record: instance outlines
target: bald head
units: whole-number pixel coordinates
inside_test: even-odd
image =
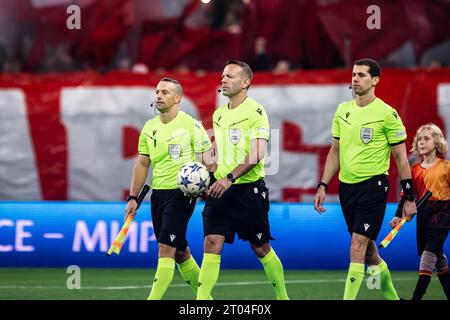
[[[175,90],[176,93],[182,96],[183,94],[183,92],[181,84],[176,80],[171,78],[165,77],[160,80],[160,82],[164,82],[166,83]]]

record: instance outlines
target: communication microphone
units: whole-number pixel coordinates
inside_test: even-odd
[[[222,92],[222,89],[218,89],[217,92],[220,93]]]
[[[151,103],[150,106],[150,107],[154,107],[156,103],[156,101],[155,101]]]
[[[351,84],[348,88],[348,89],[352,89],[352,85]]]

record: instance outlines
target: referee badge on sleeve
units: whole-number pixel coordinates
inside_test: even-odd
[[[373,137],[373,133],[374,129],[372,128],[366,128],[362,127],[360,133],[361,141],[362,139],[363,143],[367,144],[371,141]]]
[[[171,158],[174,159],[178,159],[180,157],[181,153],[181,145],[179,144],[169,144],[168,147],[168,152]]]
[[[229,138],[231,143],[235,144],[239,143],[239,142],[241,138],[241,134],[240,129],[236,128],[230,128],[229,131]]]

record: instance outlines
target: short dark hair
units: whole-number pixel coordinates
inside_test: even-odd
[[[379,77],[381,76],[381,68],[378,62],[372,59],[368,58],[363,58],[365,59],[362,59],[355,61],[354,65],[356,65],[361,66],[361,65],[370,67],[368,71],[372,78],[376,76]]]
[[[230,64],[234,64],[240,66],[243,70],[243,72],[247,75],[250,80],[251,81],[253,77],[253,73],[250,66],[245,62],[237,60],[228,60],[225,65],[226,66]]]
[[[165,77],[160,80],[161,81],[168,82],[172,83],[176,85],[176,89],[178,92],[178,93],[182,95],[183,93],[182,87],[179,81],[176,80],[168,77]]]

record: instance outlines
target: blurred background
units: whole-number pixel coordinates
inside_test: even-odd
[[[271,217],[278,255],[288,269],[347,269],[349,239],[338,202],[336,177],[330,184],[328,195],[329,211],[325,217],[314,213],[312,202],[331,142],[332,118],[338,104],[351,99],[351,68],[355,60],[368,57],[378,60],[382,67],[382,77],[375,94],[397,110],[407,129],[409,150],[416,130],[421,125],[431,121],[441,127],[448,140],[450,124],[450,0],[158,0],[1,0],[0,6],[0,267],[60,267],[72,264],[95,267],[155,267],[157,247],[150,219],[148,202],[142,207],[120,256],[107,260],[104,255],[120,227],[141,127],[157,113],[150,107],[157,82],[165,75],[180,80],[184,91],[181,109],[202,121],[206,129],[211,129],[211,118],[215,108],[226,101],[217,91],[224,63],[230,58],[247,61],[256,73],[249,94],[266,108],[272,130],[266,165],[267,178],[272,204]],[[394,241],[385,255],[394,269],[415,270],[418,262],[414,242],[414,225]],[[257,262],[249,253],[247,244],[239,242],[232,250],[225,249],[224,268],[259,268]],[[387,222],[393,215],[399,195],[399,182],[395,164],[391,162],[389,204],[381,237],[389,230]],[[192,217],[191,250],[197,258],[202,255],[201,202]],[[298,253],[298,243],[307,245],[308,260]],[[11,273],[0,272],[5,282]],[[327,254],[320,254],[327,242]],[[10,291],[7,287],[2,293],[7,297]]]
[[[1,2],[0,21],[0,72],[64,72],[86,70],[104,71],[109,70],[159,71],[168,70],[183,72],[192,71],[220,71],[224,61],[231,57],[239,58],[250,63],[254,70],[281,72],[290,70],[336,68],[348,67],[358,57],[369,56],[380,61],[384,67],[408,68],[421,67],[439,68],[450,64],[450,49],[448,19],[450,4],[445,0],[400,0],[394,1],[336,0],[122,0],[20,0]],[[70,31],[65,28],[67,17],[66,8],[74,3],[81,9],[81,30]],[[366,13],[371,4],[379,7],[381,15],[381,29],[367,30],[366,23],[372,12]]]

